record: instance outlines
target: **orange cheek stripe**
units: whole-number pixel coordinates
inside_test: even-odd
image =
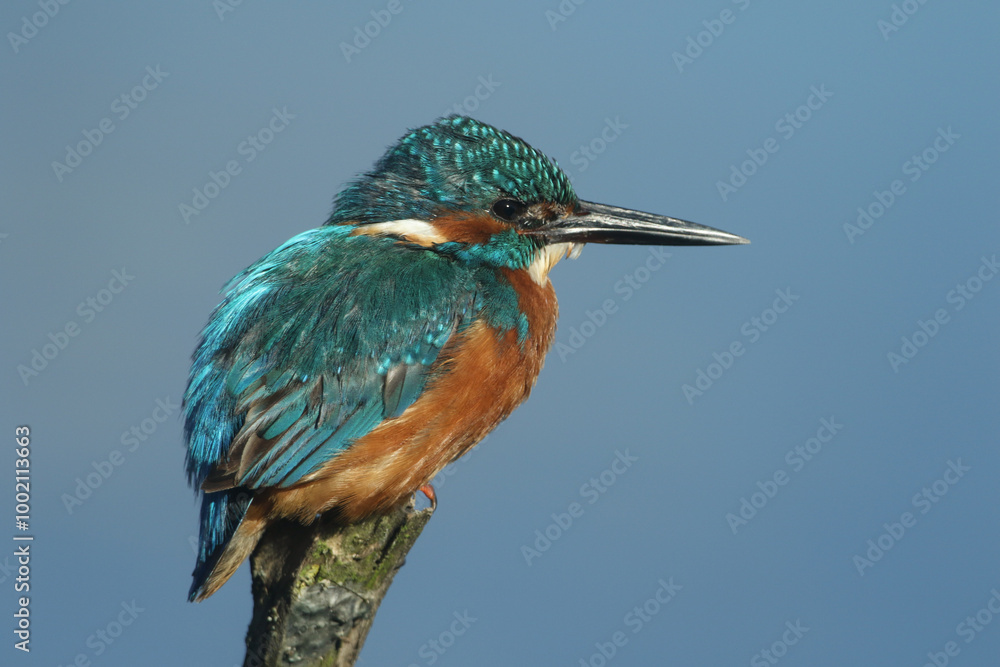
[[[442,236],[453,242],[476,244],[487,243],[494,234],[504,231],[509,228],[486,213],[450,213],[433,219],[430,223],[438,229]]]

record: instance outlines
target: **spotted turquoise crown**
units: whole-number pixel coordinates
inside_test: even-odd
[[[451,116],[408,133],[378,161],[373,169],[351,184],[337,196],[333,212],[327,224],[370,223],[412,218],[430,219],[446,211],[487,211],[499,197],[512,197],[527,203],[546,201],[563,204],[575,202],[577,198],[569,179],[554,161],[519,138],[469,117]]]

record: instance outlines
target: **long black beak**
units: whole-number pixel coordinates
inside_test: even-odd
[[[548,244],[565,242],[654,245],[722,245],[751,243],[745,238],[706,226],[669,217],[585,201],[579,201],[574,214],[567,217],[558,219],[526,232],[543,237]]]

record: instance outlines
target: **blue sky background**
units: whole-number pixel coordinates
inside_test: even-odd
[[[0,9],[4,128],[0,261],[3,313],[3,510],[13,517],[14,426],[32,427],[32,652],[22,655],[9,632],[0,653],[3,664],[69,665],[81,655],[95,665],[239,665],[251,606],[247,567],[206,604],[186,603],[198,508],[185,484],[179,404],[197,335],[228,278],[293,235],[322,223],[336,191],[406,131],[456,108],[510,131],[560,161],[582,198],[672,215],[746,235],[750,247],[672,249],[662,267],[647,273],[648,248],[591,246],[552,273],[562,307],[557,342],[530,401],[438,482],[440,507],[400,572],[369,637],[360,665],[601,665],[600,644],[621,640],[609,665],[770,665],[761,650],[774,651],[782,665],[922,665],[953,642],[950,665],[994,665],[1000,652],[1000,621],[987,606],[999,585],[997,399],[1000,284],[992,267],[1000,247],[997,213],[997,3],[785,2],[513,2],[486,4],[405,1],[364,48],[345,56],[344,49],[389,3],[243,3],[221,16],[211,2],[69,3],[43,21],[39,3],[21,0]],[[14,527],[0,530],[0,612],[12,627]],[[232,159],[240,172],[190,221],[178,210]],[[68,173],[52,167],[107,118],[114,129]],[[275,109],[295,116],[251,162],[241,143],[267,126]],[[898,181],[899,193],[868,229],[849,238],[845,228]],[[808,462],[793,453],[816,436],[824,419],[842,427]],[[724,198],[718,184],[763,150],[768,159]],[[935,314],[944,320],[904,364],[889,363]],[[37,375],[20,375],[51,335],[65,344]],[[78,504],[65,501],[99,468],[111,473]],[[125,118],[120,100],[145,79],[150,88]],[[529,564],[524,552],[547,530],[558,537]],[[880,539],[890,550],[859,572],[858,560]],[[701,371],[716,377],[700,396],[683,393]],[[583,510],[567,530],[550,527],[574,502]],[[744,500],[762,505],[746,523],[731,525]],[[124,603],[129,624],[108,644],[96,632],[113,632]],[[608,472],[619,451],[635,459],[622,473]],[[913,517],[898,539],[886,533],[905,512]],[[661,580],[676,587],[669,603],[655,602]],[[779,289],[792,305],[770,314]],[[591,316],[611,299],[610,316]],[[145,439],[121,440],[135,426]],[[911,161],[926,152],[925,172]]]

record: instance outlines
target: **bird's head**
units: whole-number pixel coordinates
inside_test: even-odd
[[[544,276],[555,262],[588,242],[667,245],[704,245],[749,243],[742,237],[686,221],[579,200],[566,174],[552,160],[517,137],[471,118],[455,115],[409,132],[378,161],[374,168],[339,193],[329,223],[357,225],[357,234],[391,235],[471,261],[515,268],[533,268]]]

